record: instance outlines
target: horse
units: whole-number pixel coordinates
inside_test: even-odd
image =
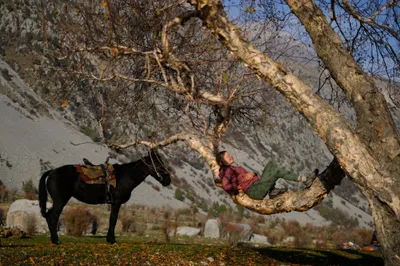
[[[51,242],[56,245],[60,244],[57,232],[57,228],[59,217],[68,201],[73,197],[82,202],[89,204],[104,204],[106,200],[106,184],[88,184],[83,181],[79,174],[75,165],[65,165],[58,168],[47,171],[43,174],[39,182],[39,204],[42,216],[46,219],[51,236]],[[116,187],[110,187],[110,191],[112,198],[108,232],[106,237],[107,242],[112,244],[116,243],[114,232],[119,212],[121,205],[129,200],[133,189],[143,182],[148,175],[152,176],[164,186],[168,186],[171,182],[171,175],[162,160],[159,154],[155,150],[151,150],[147,156],[136,161],[124,164],[113,164],[114,172],[116,180]],[[49,193],[53,201],[53,205],[46,213],[46,204]]]

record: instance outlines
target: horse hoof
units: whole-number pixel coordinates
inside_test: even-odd
[[[52,244],[56,245],[60,245],[61,244],[60,241],[52,241]]]
[[[110,244],[116,244],[116,241],[114,240],[108,240],[106,241]]]

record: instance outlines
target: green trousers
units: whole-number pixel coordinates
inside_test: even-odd
[[[274,188],[276,181],[280,178],[291,181],[298,181],[298,175],[294,174],[294,173],[283,168],[280,168],[277,163],[273,160],[269,161],[264,169],[262,174],[259,180],[253,183],[248,189],[246,193],[250,198],[258,200],[262,199]]]

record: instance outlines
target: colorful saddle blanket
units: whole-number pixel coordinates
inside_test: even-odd
[[[79,165],[75,165],[76,169],[83,181],[89,184],[105,184],[105,180],[106,178],[102,169],[100,165],[93,166],[89,165],[81,164],[77,164]],[[107,164],[105,165],[104,165],[109,177],[109,181],[110,185],[116,187],[116,179],[113,166],[112,164]]]

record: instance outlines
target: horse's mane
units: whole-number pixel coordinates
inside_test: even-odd
[[[137,166],[139,164],[143,164],[147,165],[149,164],[150,156],[151,155],[146,155],[146,156],[141,157],[137,160],[126,163],[119,164],[117,163],[118,164],[113,164],[114,167],[129,166]]]

